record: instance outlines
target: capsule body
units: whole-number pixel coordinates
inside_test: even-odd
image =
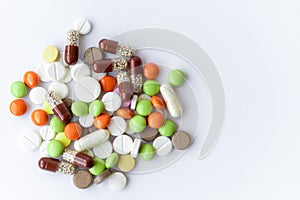
[[[122,101],[126,102],[130,100],[133,94],[133,89],[129,74],[127,71],[119,71],[117,75],[118,88],[119,90],[120,96],[122,100]]]
[[[125,58],[120,57],[122,58],[118,58],[106,59],[98,60],[94,61],[93,65],[92,66],[92,70],[97,73],[110,72],[117,70],[124,70],[127,68],[128,64]]]
[[[99,130],[92,132],[85,136],[80,138],[80,139],[75,141],[74,143],[74,147],[76,151],[81,152],[79,151],[87,150],[96,146],[102,143],[108,139],[110,134],[109,133],[106,129],[99,129]]]
[[[132,56],[130,59],[129,63],[130,75],[131,80],[133,87],[134,94],[135,93],[140,93],[142,91],[143,79],[143,68],[141,59],[137,56]]]
[[[74,174],[76,170],[77,167],[74,165],[68,162],[58,160],[58,159],[46,157],[44,157],[40,159],[38,164],[41,169],[52,172],[60,172],[66,174]]]
[[[92,167],[94,165],[94,161],[92,157],[83,153],[72,150],[67,148],[68,149],[65,149],[62,155],[62,159],[66,161],[82,168],[84,168],[88,169]]]
[[[163,83],[160,87],[160,92],[163,97],[164,100],[166,104],[168,110],[171,116],[176,118],[181,116],[182,114],[182,109],[181,105],[176,96],[175,92],[171,86],[164,84]]]
[[[65,51],[64,58],[66,63],[70,65],[76,64],[78,60],[78,55],[79,49],[78,44],[79,46],[79,32],[73,29],[72,29],[68,31],[67,41],[67,45],[65,47]]]
[[[123,56],[127,57],[131,57],[133,55],[133,51],[134,51],[132,47],[125,45],[119,43],[119,42],[107,39],[103,39],[99,41],[99,48],[106,52]]]
[[[72,114],[60,98],[56,95],[54,91],[49,90],[47,94],[46,98],[50,105],[55,115],[64,123],[68,123],[72,118]]]

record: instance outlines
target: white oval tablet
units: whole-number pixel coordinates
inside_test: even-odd
[[[82,35],[88,34],[91,30],[92,29],[92,25],[91,22],[84,18],[80,18],[82,19],[77,20],[75,24],[75,30],[76,30]]]
[[[108,124],[107,128],[110,132],[111,135],[116,136],[123,134],[126,130],[127,126],[126,122],[123,118],[118,116],[115,116],[111,118],[110,121],[109,126]]]
[[[67,83],[69,83],[72,79],[71,72],[70,74],[70,69],[68,68],[66,68],[66,72],[65,76],[62,80],[62,82]]]
[[[39,132],[42,139],[47,141],[52,140],[55,136],[56,134],[49,125],[46,125],[42,127]]]
[[[121,190],[125,187],[127,183],[127,179],[125,175],[121,172],[116,172],[112,173],[109,177],[108,183],[109,187],[113,190]]]
[[[23,144],[26,149],[34,151],[32,150],[34,150],[38,149],[40,146],[42,141],[41,136],[37,133],[33,131],[28,133],[23,136]]]
[[[127,154],[132,151],[133,142],[131,138],[129,136],[125,135],[120,135],[116,137],[113,142],[113,147],[116,152],[120,154]]]
[[[48,143],[51,141],[46,140],[48,141],[43,141],[40,146],[39,148],[40,154],[44,156],[48,156],[47,149]]]
[[[102,159],[106,159],[112,152],[112,145],[110,141],[106,141],[93,148],[93,152],[95,156],[100,158]]]
[[[156,150],[156,154],[160,156],[162,156],[166,155],[170,153],[172,149],[172,143],[170,139],[168,137],[164,136],[160,136],[156,138],[153,142],[153,146]]]
[[[36,69],[36,73],[38,74],[41,81],[46,82],[50,81],[50,78],[48,76],[48,71],[47,73],[48,67],[48,62],[47,64],[43,64],[39,65]]]
[[[37,104],[43,104],[46,100],[47,90],[42,87],[38,86],[38,87],[33,88],[30,90],[29,97],[32,103]]]
[[[88,128],[92,126],[94,122],[94,117],[92,115],[88,114],[87,115],[81,116],[79,118],[79,122],[81,126]]]
[[[96,99],[100,95],[101,89],[100,85],[98,81],[91,77],[82,77],[84,78],[80,78],[75,84],[75,94],[79,100],[87,103],[91,102]]]
[[[66,71],[65,67],[59,62],[53,62],[48,65],[47,71],[48,77],[51,79],[49,80],[56,81],[60,81],[65,77]]]
[[[108,92],[104,94],[102,98],[102,101],[104,104],[105,109],[108,111],[114,112],[115,111],[121,106],[122,102],[121,98],[117,93],[113,92]]]
[[[91,75],[91,70],[86,64],[82,63],[78,63],[72,66],[70,72],[71,70],[71,76],[74,81],[76,81],[81,78],[84,77],[90,77]]]
[[[166,84],[161,84],[160,88],[160,92],[165,102],[170,115],[171,116],[175,118],[180,117],[182,114],[182,108],[180,103],[177,97],[175,92],[171,86]]]
[[[141,147],[141,139],[139,138],[135,138],[133,144],[132,150],[130,154],[132,156],[130,157],[136,158],[138,156],[140,145]]]
[[[58,82],[54,82],[50,84],[48,90],[51,90],[55,92],[55,94],[57,94],[61,99],[65,99],[68,95],[69,94],[69,90],[68,86],[64,83]]]

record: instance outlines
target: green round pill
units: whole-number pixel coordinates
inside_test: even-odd
[[[168,81],[171,85],[175,86],[179,86],[182,85],[185,80],[185,74],[182,70],[178,69],[173,69],[175,70],[171,70],[168,74]]]
[[[63,132],[64,130],[65,124],[62,122],[60,120],[57,116],[54,116],[50,121],[50,126],[54,132],[59,133],[59,132]]]
[[[63,145],[58,141],[56,140],[52,140],[48,143],[47,148],[47,154],[51,157],[55,158],[59,156],[63,153],[64,149]]]
[[[117,164],[119,157],[118,159],[118,154],[114,152],[115,153],[111,153],[107,158],[105,162],[106,168],[108,169],[113,167]]]
[[[141,158],[142,159],[148,161],[152,159],[154,157],[155,153],[155,149],[152,145],[148,144],[142,144],[140,148],[139,155]]]
[[[48,101],[45,101],[42,106],[42,109],[48,114],[54,114],[53,110],[52,110],[51,106]]]
[[[27,93],[28,89],[27,87],[23,82],[19,81],[16,81],[12,83],[10,87],[10,91],[13,96],[17,98],[21,98],[25,96]]]
[[[99,100],[96,100],[92,102],[89,106],[89,114],[93,116],[94,117],[95,117],[99,116],[102,112],[104,108],[104,106],[103,102]]]
[[[158,81],[152,80],[148,80],[146,81],[145,81],[143,85],[143,89],[144,93],[150,96],[153,96],[159,93],[160,89],[160,83],[156,82]]]
[[[138,133],[142,131],[146,128],[146,120],[143,116],[139,115],[135,115],[134,117],[130,119],[129,126],[129,127],[133,132]]]
[[[158,130],[160,134],[167,137],[171,136],[175,133],[177,126],[172,120],[167,119],[162,127],[161,126]]]
[[[60,142],[64,147],[67,147],[71,142],[72,141],[68,138],[66,136],[64,132],[60,132],[56,134],[55,139],[56,140]]]
[[[150,101],[146,99],[143,99],[139,101],[138,102],[136,106],[136,110],[137,114],[144,116],[148,116],[152,111],[153,108],[151,103]]]
[[[83,116],[88,114],[89,110],[88,105],[85,103],[81,101],[75,101],[71,106],[71,110],[74,115],[78,117]]]
[[[105,169],[105,162],[100,158],[94,158],[94,163],[93,168],[92,166],[89,170],[89,172],[92,174],[96,176],[101,174]]]

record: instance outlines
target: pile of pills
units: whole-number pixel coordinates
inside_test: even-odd
[[[34,125],[40,127],[39,132],[33,131],[23,136],[23,144],[30,150],[39,150],[46,157],[41,157],[38,164],[41,169],[53,172],[60,172],[73,175],[73,184],[80,189],[88,188],[92,183],[99,184],[107,178],[110,189],[121,190],[126,186],[127,180],[125,173],[133,170],[137,162],[141,159],[149,162],[156,156],[167,156],[173,149],[184,150],[191,144],[191,137],[187,132],[180,130],[172,119],[182,117],[182,107],[172,87],[181,86],[185,80],[185,73],[179,69],[171,70],[168,74],[168,83],[161,83],[156,80],[160,73],[160,67],[154,63],[143,64],[142,59],[135,55],[133,48],[115,41],[107,39],[101,39],[97,47],[90,47],[84,51],[84,61],[79,60],[79,40],[81,36],[90,32],[92,26],[89,21],[82,19],[77,22],[74,29],[69,30],[67,34],[67,43],[63,53],[55,46],[47,46],[44,50],[42,55],[46,63],[41,65],[34,71],[29,71],[24,74],[24,80],[12,82],[10,89],[11,93],[16,99],[10,103],[10,112],[17,117],[26,113],[29,103],[35,104],[39,108],[32,111],[31,118]],[[105,57],[104,53],[119,55],[118,59]],[[30,102],[26,102],[23,97],[28,95]]]

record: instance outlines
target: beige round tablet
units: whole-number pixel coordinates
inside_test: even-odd
[[[57,47],[52,45],[49,45],[51,46],[47,46],[44,50],[43,53],[43,57],[45,61],[49,63],[54,62],[58,60],[60,56],[60,53]]]
[[[118,163],[118,167],[121,171],[126,172],[128,172],[132,170],[135,166],[135,159],[128,154],[124,155],[121,155],[119,158]]]
[[[88,187],[92,184],[93,180],[93,177],[88,171],[84,170],[80,170],[76,172],[73,177],[73,182],[76,187],[80,189],[84,189]]]
[[[176,132],[172,137],[172,143],[175,149],[182,150],[186,149],[190,144],[191,142],[191,138],[189,134],[187,132],[183,131],[179,130],[181,131]]]

